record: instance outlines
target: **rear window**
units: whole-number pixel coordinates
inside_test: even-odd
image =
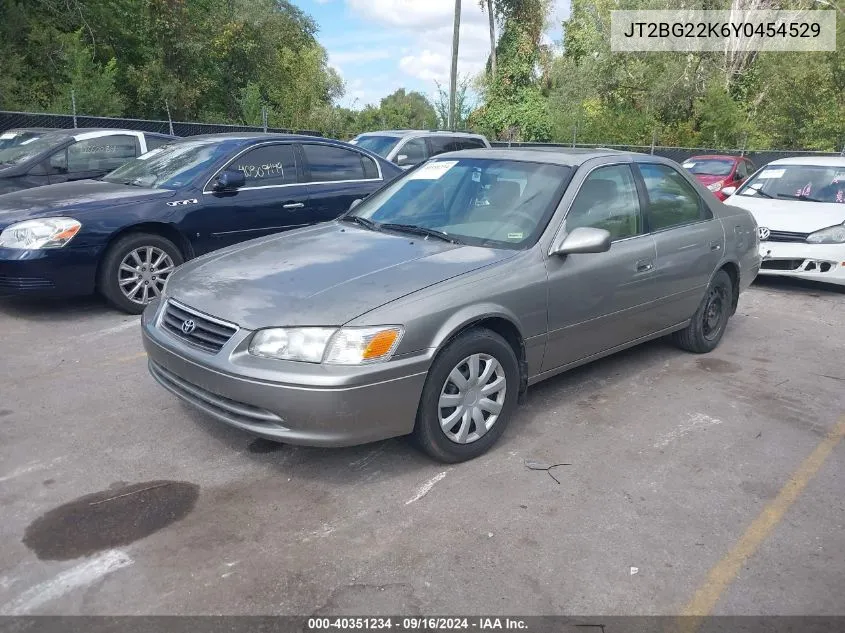
[[[710,158],[704,159],[691,158],[682,164],[685,169],[696,175],[728,176],[731,173],[736,162],[729,159],[714,159]]]

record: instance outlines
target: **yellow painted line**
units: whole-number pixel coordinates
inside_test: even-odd
[[[830,454],[845,435],[845,415],[793,473],[775,498],[766,505],[734,546],[710,571],[706,580],[683,610],[681,616],[695,616],[685,618],[680,629],[688,633],[697,630],[701,623],[700,618],[710,614],[725,591],[736,578],[745,563],[756,551],[782,520],[789,509],[820,469]]]

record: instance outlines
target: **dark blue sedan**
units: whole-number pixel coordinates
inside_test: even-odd
[[[99,293],[115,306],[130,313],[140,313],[145,305],[160,294],[171,272],[185,260],[243,241],[336,218],[357,199],[364,198],[402,172],[400,168],[363,149],[337,141],[305,136],[256,134],[230,134],[193,137],[149,151],[98,180],[86,180],[29,189],[0,196],[0,294],[69,296]]]

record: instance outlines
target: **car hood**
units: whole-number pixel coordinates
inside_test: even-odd
[[[0,225],[7,225],[11,223],[32,218],[65,215],[77,215],[79,211],[87,211],[103,208],[108,208],[158,197],[169,198],[176,194],[169,190],[142,188],[93,180],[84,180],[31,188],[0,195]]]
[[[759,226],[779,231],[809,233],[838,224],[845,222],[845,204],[839,203],[822,203],[806,201],[768,199],[760,197],[733,195],[723,202],[727,205],[743,208],[751,212]]]
[[[513,257],[517,251],[456,245],[432,239],[371,231],[343,223],[332,222],[251,241],[210,254],[183,265],[169,278],[167,295],[195,309],[250,329],[277,326],[321,325],[338,326],[380,306],[434,284]]]

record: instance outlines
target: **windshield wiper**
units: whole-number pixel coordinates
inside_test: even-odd
[[[346,221],[356,223],[370,230],[375,231],[379,230],[377,223],[373,221],[363,217],[355,215],[347,215],[340,218],[341,221]]]
[[[773,197],[772,195],[765,192],[760,189],[755,189],[752,187],[748,189],[757,193],[755,194],[765,198],[772,199]],[[746,193],[744,193],[740,195],[749,195]]]
[[[819,199],[804,195],[799,195],[778,193],[777,196],[781,198],[793,199],[805,201],[820,202],[825,202]]]
[[[457,244],[461,243],[444,231],[414,225],[397,223],[384,223],[379,226],[384,229],[387,229],[430,237],[434,237],[450,243]]]

